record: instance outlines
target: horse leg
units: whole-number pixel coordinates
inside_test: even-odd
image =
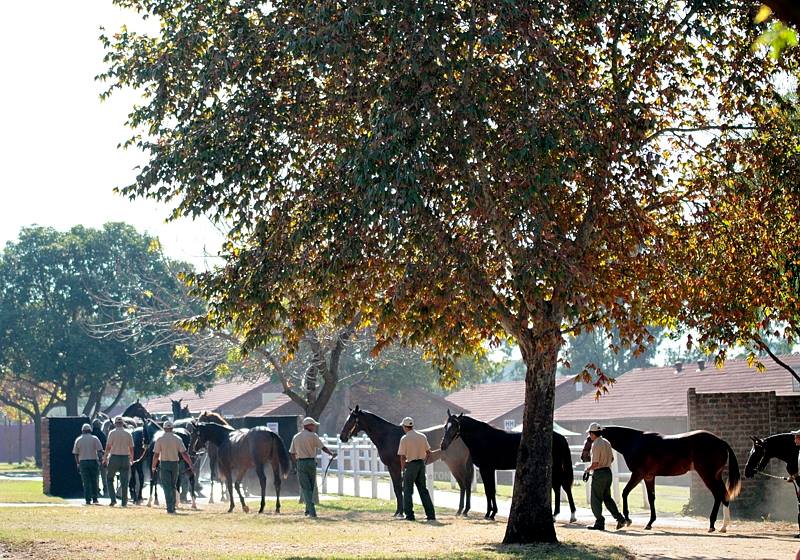
[[[576,512],[576,508],[572,493],[572,487],[570,481],[563,481],[562,485],[567,497],[571,513],[570,518],[570,523],[574,523],[577,521]]]
[[[399,517],[404,515],[403,510],[402,495],[403,497],[402,479],[398,463],[398,465],[390,467],[390,474],[396,498],[397,505],[396,506],[396,511],[393,517]]]
[[[272,463],[273,477],[273,481],[276,494],[276,506],[275,513],[280,513],[281,506],[280,501],[281,478],[279,461],[278,457],[276,453]]]
[[[467,465],[465,465],[463,476],[465,492],[465,507],[462,513],[463,517],[468,517],[468,513],[471,508],[471,490],[472,484],[474,477],[474,468],[471,462]]]
[[[639,472],[633,472],[632,470],[630,478],[623,490],[622,495],[622,511],[626,526],[630,526],[632,522],[629,516],[628,497],[630,493],[643,479],[643,475]],[[646,528],[650,530],[650,526],[655,518],[654,515]]]
[[[709,473],[704,470],[697,469],[698,474],[712,494],[714,498],[714,503],[709,518],[709,527],[708,532],[711,533],[715,531],[715,524],[719,509],[721,503],[726,500],[727,494],[727,490],[719,472],[715,473]]]
[[[494,469],[482,468],[480,472],[483,481],[487,504],[487,511],[484,519],[489,519],[494,520],[497,509],[495,498],[496,487],[495,482],[495,473]]]
[[[650,530],[654,521],[656,520],[655,499],[656,499],[655,490],[655,477],[649,479],[645,479],[645,483],[650,510],[651,516],[649,521],[645,529]],[[627,524],[627,518],[626,521]]]
[[[228,512],[232,512],[235,506],[233,494],[232,481],[232,476],[229,472],[225,482],[228,494],[230,504]]]
[[[196,480],[195,475],[193,470],[189,474],[189,479],[191,499],[191,507],[193,510],[197,510],[196,501]]]
[[[554,523],[560,512],[560,496],[561,482],[560,477],[557,473],[553,472],[552,475],[551,485],[554,493],[553,519]]]
[[[263,513],[265,505],[266,479],[264,471],[264,464],[256,464],[255,469],[259,481],[261,492],[261,500],[260,505],[259,514]]]
[[[245,473],[241,471],[236,478],[235,487],[237,493],[239,497],[242,508],[245,513],[249,513],[249,508],[246,503],[243,495],[241,489],[241,481]],[[231,495],[231,501],[233,501],[233,497]]]

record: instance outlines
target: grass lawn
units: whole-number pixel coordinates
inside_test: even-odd
[[[6,480],[0,479],[0,503],[61,503],[65,502],[61,498],[48,496],[43,494],[42,482],[35,480]]]
[[[676,514],[680,514],[689,500],[689,488],[656,484],[656,508],[657,512]],[[641,485],[637,485],[629,496],[629,507],[632,513],[649,512],[649,506],[643,507],[642,497],[643,489]],[[577,507],[586,508],[590,507],[586,499],[586,493],[584,483],[580,480],[573,488],[573,498]],[[472,509],[480,511],[486,504],[473,501],[476,495],[484,496],[484,489],[483,484],[477,484],[477,491],[473,493]],[[513,489],[510,485],[497,485],[497,497],[511,498]],[[435,481],[435,490],[453,491],[449,482]],[[566,498],[562,504],[562,511],[566,504]],[[620,510],[623,505],[619,503]]]
[[[41,469],[37,467],[33,461],[26,461],[22,463],[4,463],[0,462],[0,475],[5,474],[20,474],[37,476],[41,476]]]
[[[306,519],[296,499],[284,500],[281,514],[244,514],[238,509],[232,514],[225,513],[224,505],[203,506],[201,511],[179,510],[179,515],[169,516],[160,508],[130,507],[126,510],[104,506],[57,508],[0,508],[0,548],[13,555],[34,556],[38,559],[97,558],[98,553],[116,560],[151,558],[373,558],[524,559],[587,560],[601,559],[623,560],[633,556],[617,545],[594,546],[566,540],[557,546],[499,546],[506,528],[504,523],[458,518],[442,511],[439,522],[431,523],[393,520],[394,502],[354,498],[336,498],[323,501],[318,508],[319,519]],[[270,510],[275,506],[272,500],[267,502]]]

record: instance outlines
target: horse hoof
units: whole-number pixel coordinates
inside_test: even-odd
[[[468,518],[469,517],[468,512],[463,512],[461,515],[465,518]]]
[[[632,523],[632,520],[628,518],[626,518],[625,521],[625,525],[626,527],[630,527]]]
[[[577,521],[577,517],[573,515],[573,516],[570,517],[570,523],[576,523]]]
[[[715,528],[714,527],[710,527],[712,528],[709,528],[707,532],[710,533],[711,533],[715,532]]]
[[[197,506],[194,503],[191,507],[191,509],[196,510],[198,510]]]
[[[244,513],[249,513],[250,510],[248,506],[243,506],[243,509]]]
[[[643,529],[648,530],[652,530],[652,526],[650,525],[648,525]]]
[[[484,518],[488,520],[489,519],[491,518],[489,514],[487,513]]]
[[[722,533],[727,533],[727,529],[726,527],[722,527],[719,532]]]

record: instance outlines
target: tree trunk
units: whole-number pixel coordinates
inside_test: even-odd
[[[64,390],[65,396],[65,400],[64,404],[66,411],[66,416],[78,416],[78,400],[79,392],[76,385],[76,379],[74,374],[68,375],[66,386]]]
[[[552,515],[551,498],[552,440],[556,364],[562,337],[557,334],[544,335],[536,339],[527,331],[518,340],[526,369],[525,404],[523,416],[523,430],[518,457],[511,509],[504,539],[504,544],[552,543],[557,541]]]
[[[35,440],[34,453],[35,451],[35,463],[37,467],[42,468],[42,451],[41,453],[42,443],[41,439],[42,433],[42,416],[38,411],[32,418],[34,426]]]

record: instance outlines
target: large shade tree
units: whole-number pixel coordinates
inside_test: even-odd
[[[565,335],[586,327],[618,331],[620,344],[637,349],[649,340],[643,321],[650,294],[670,287],[668,268],[657,258],[663,245],[672,243],[687,201],[718,195],[677,181],[685,165],[710,149],[702,134],[727,137],[754,126],[750,117],[773,94],[776,65],[792,66],[790,56],[772,62],[750,47],[759,33],[752,2],[639,0],[488,2],[437,1],[426,3],[355,0],[349,2],[116,0],[160,21],[155,36],[124,30],[106,37],[109,91],[125,86],[142,90],[145,100],[132,110],[130,124],[138,133],[129,141],[150,156],[135,183],[121,190],[126,195],[172,201],[175,215],[205,214],[232,225],[223,268],[197,277],[198,289],[211,301],[213,316],[233,324],[252,348],[279,327],[290,345],[319,323],[351,321],[357,314],[375,326],[379,348],[393,341],[424,347],[446,376],[452,374],[455,357],[484,343],[514,339],[527,366],[523,433],[505,542],[555,541],[549,490],[555,370]]]
[[[167,381],[164,373],[172,361],[168,348],[135,355],[135,341],[124,342],[95,336],[89,326],[103,314],[97,297],[120,297],[143,289],[130,272],[135,269],[140,275],[157,276],[166,274],[165,261],[158,251],[153,251],[154,241],[125,224],[111,223],[98,230],[77,226],[65,232],[38,226],[23,229],[16,241],[9,242],[0,254],[0,384],[3,388],[0,402],[30,416],[35,425],[38,442],[41,418],[56,406],[64,406],[68,415],[92,414],[100,410],[104,397],[115,405],[126,390],[144,393],[163,391]],[[147,337],[147,332],[139,332],[138,337]]]

